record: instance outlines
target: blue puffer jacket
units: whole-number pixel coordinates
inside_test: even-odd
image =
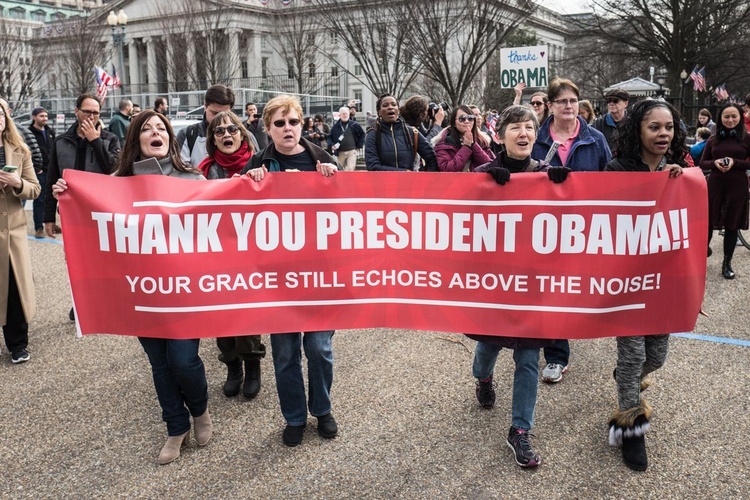
[[[414,169],[414,140],[413,127],[407,125],[401,117],[393,124],[386,123],[379,119],[376,124],[367,131],[365,143],[365,159],[367,170],[372,171],[401,171]],[[431,171],[437,171],[437,163],[434,150],[422,134],[417,133],[417,153],[425,163],[420,170]],[[378,133],[381,138],[378,142]]]
[[[565,165],[575,171],[602,171],[607,163],[611,160],[611,153],[605,138],[603,134],[589,126],[582,118],[577,116],[580,126],[579,136],[575,139]],[[532,152],[531,157],[537,159],[545,159],[548,152],[554,141],[550,133],[550,125],[554,117],[549,117],[539,130]],[[548,162],[553,166],[563,166],[559,155],[556,153]]]

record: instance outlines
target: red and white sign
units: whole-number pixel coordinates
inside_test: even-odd
[[[328,179],[316,173],[271,173],[259,184],[248,178],[208,181],[192,181],[156,176],[120,178],[67,170],[63,174],[70,188],[60,197],[60,211],[65,230],[65,252],[81,332],[172,338],[190,338],[298,331],[383,327],[542,338],[582,338],[692,331],[702,302],[705,285],[707,234],[707,198],[705,181],[699,169],[689,169],[673,180],[667,173],[572,173],[564,184],[552,184],[544,174],[513,175],[508,184],[499,187],[489,175],[464,173],[340,172]]]

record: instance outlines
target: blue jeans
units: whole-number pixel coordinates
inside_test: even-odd
[[[307,406],[313,416],[318,417],[328,414],[331,410],[330,394],[333,378],[333,363],[332,338],[334,330],[313,332],[272,334],[270,336],[277,388],[281,410],[288,425],[295,426],[305,425],[307,421]],[[308,369],[309,403],[306,399],[302,370],[301,347],[304,348]]]
[[[140,342],[150,361],[155,389],[162,411],[162,419],[167,424],[168,436],[178,436],[190,430],[190,415],[195,417],[203,415],[207,409],[208,398],[207,383],[204,365],[198,353],[199,347],[199,339],[183,340],[161,339],[138,337]]]
[[[514,349],[513,354],[515,366],[512,402],[512,426],[529,431],[533,427],[535,407],[537,399],[539,348],[529,348],[527,349]],[[478,379],[492,376],[497,358],[502,346],[495,344],[481,342],[477,343],[473,364],[473,376]]]
[[[38,180],[41,186],[41,191],[39,196],[33,200],[33,221],[35,230],[43,229],[43,220],[44,202],[46,190],[46,182],[47,174],[45,170],[44,172],[36,174]]]
[[[563,366],[567,366],[569,362],[570,352],[569,340],[555,340],[551,346],[544,348],[544,356],[547,364],[559,364]]]

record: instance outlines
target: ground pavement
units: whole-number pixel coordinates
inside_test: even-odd
[[[706,339],[672,337],[667,365],[654,375],[654,385],[646,392],[656,411],[647,440],[650,464],[647,473],[632,472],[622,464],[619,450],[608,447],[606,422],[616,403],[612,374],[616,345],[612,338],[572,342],[571,370],[560,384],[540,386],[534,431],[536,448],[544,462],[536,471],[518,468],[505,442],[510,420],[512,357],[503,351],[495,372],[498,397],[496,408],[484,411],[476,404],[471,366],[475,342],[455,334],[379,329],[337,332],[334,338],[335,360],[333,403],[340,430],[336,440],[320,439],[311,418],[301,447],[288,448],[280,441],[284,423],[278,407],[270,356],[262,361],[263,386],[256,400],[226,399],[220,390],[225,373],[212,340],[203,341],[201,349],[209,380],[210,410],[217,430],[208,447],[198,449],[193,441],[176,462],[162,467],[154,461],[166,437],[144,353],[135,338],[110,336],[74,337],[74,324],[68,320],[69,291],[60,241],[30,240],[39,308],[30,329],[31,362],[13,366],[4,347],[0,365],[0,497],[91,498],[100,497],[181,498],[742,498],[750,493],[750,455],[746,441],[750,426],[749,367],[750,312],[746,306],[750,281],[750,252],[739,247],[735,259],[736,281],[720,278],[721,238],[715,238],[708,268],[709,280],[705,308],[711,317],[699,319],[695,332]]]

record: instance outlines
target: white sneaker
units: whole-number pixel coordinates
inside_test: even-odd
[[[559,364],[554,363],[550,363],[545,366],[542,372],[542,380],[547,383],[557,383],[561,381],[564,373],[566,373],[568,369],[568,365],[563,366]]]

